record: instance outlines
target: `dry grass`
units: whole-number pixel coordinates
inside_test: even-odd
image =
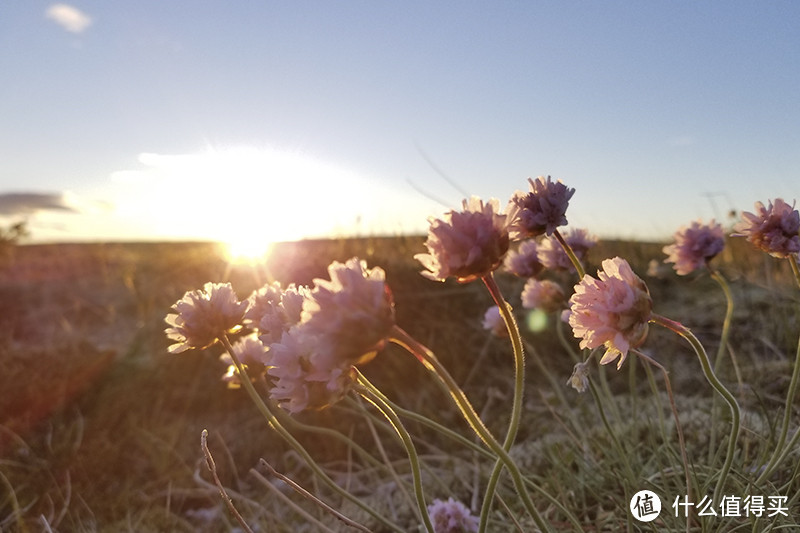
[[[513,376],[509,345],[488,337],[479,324],[491,298],[480,284],[433,283],[420,277],[412,254],[423,251],[422,237],[406,237],[288,243],[277,246],[264,266],[230,266],[218,246],[211,244],[54,245],[19,247],[0,273],[0,531],[215,531],[234,527],[206,473],[199,445],[201,429],[207,428],[220,475],[246,518],[263,531],[316,531],[306,518],[289,509],[254,472],[261,458],[312,488],[306,467],[265,424],[242,392],[228,389],[218,380],[224,369],[214,350],[168,357],[163,319],[172,302],[208,281],[231,281],[242,298],[269,279],[305,284],[325,275],[328,262],[357,255],[384,269],[396,300],[398,324],[436,351],[496,432],[504,433]],[[607,413],[611,426],[629,452],[626,458],[616,454],[590,397],[562,389],[567,406],[529,356],[528,399],[515,455],[527,472],[579,517],[586,531],[615,531],[627,526],[626,496],[640,488],[622,474],[627,459],[638,480],[679,491],[682,480],[670,416],[659,375],[652,391],[642,364],[602,372],[615,404]],[[754,465],[765,454],[780,417],[797,341],[800,300],[785,266],[734,241],[719,261],[732,286],[737,305],[730,343],[740,368],[725,361],[720,377],[734,389],[747,415],[738,465]],[[311,452],[354,491],[413,531],[414,511],[398,488],[410,479],[402,449],[380,424],[375,426],[398,477],[362,465],[346,445],[301,430],[296,433]],[[653,329],[644,349],[670,370],[697,482],[704,480],[712,394],[689,347],[664,331]],[[456,411],[411,356],[392,346],[363,370],[395,402],[468,434]],[[724,298],[709,276],[668,277],[648,280],[658,313],[685,322],[714,353],[725,308]],[[436,433],[409,422],[427,466],[425,480],[429,498],[453,495],[473,504],[491,465]],[[357,406],[346,403],[323,412],[302,414],[299,421],[340,431],[377,455],[376,444]],[[589,273],[607,256],[621,255],[644,277],[649,259],[663,259],[658,244],[605,242],[591,252]],[[545,332],[524,334],[560,384],[565,382],[574,363],[557,341],[553,321]],[[789,468],[780,471],[775,484],[794,500],[793,520],[797,520],[798,475]],[[520,281],[501,274],[499,283],[513,305],[518,308]],[[292,500],[336,530],[346,529],[285,490]],[[546,515],[566,530],[571,529],[556,509],[539,499]],[[683,522],[667,516],[656,530],[681,530]],[[509,484],[501,483],[501,496],[510,504],[514,498]],[[500,509],[492,522],[496,531],[506,531]],[[340,507],[353,518],[367,520],[346,504]],[[745,479],[732,481],[746,495]],[[646,525],[631,524],[633,530],[651,531]],[[717,420],[723,435],[726,421]],[[318,492],[337,503],[324,489]]]

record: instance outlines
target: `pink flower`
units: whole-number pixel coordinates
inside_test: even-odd
[[[724,247],[724,239],[722,226],[713,220],[707,225],[703,225],[701,221],[693,221],[689,227],[683,227],[674,234],[675,243],[664,247],[663,252],[669,256],[664,262],[674,263],[674,270],[681,275],[686,275],[699,268],[706,266],[711,259],[721,252]]]
[[[395,323],[393,302],[382,268],[368,269],[365,262],[352,258],[345,263],[333,262],[328,269],[331,280],[314,279],[315,287],[304,297],[299,322],[282,331],[280,339],[269,346],[267,373],[275,379],[270,395],[291,413],[307,409],[321,409],[339,400],[348,392],[354,381],[353,366],[370,360],[384,347]]]
[[[538,258],[545,268],[552,270],[574,270],[574,266],[558,240],[552,237],[544,238],[539,244],[538,251]],[[583,260],[587,254],[588,250],[597,243],[597,238],[589,234],[587,229],[577,228],[572,230],[566,231],[562,235],[564,239],[573,251],[579,261]]]
[[[504,263],[505,269],[519,277],[526,278],[531,278],[537,276],[544,268],[537,256],[538,245],[535,240],[529,239],[520,243],[517,251],[511,250],[505,258]]]
[[[167,338],[178,341],[167,349],[171,353],[179,353],[192,348],[205,348],[217,341],[224,334],[240,330],[248,302],[240,302],[229,283],[222,284],[206,283],[203,289],[187,292],[182,299],[172,305],[177,314],[168,314],[165,320],[171,327],[166,329]]]
[[[488,308],[484,315],[482,324],[483,328],[489,331],[494,335],[498,337],[508,337],[508,331],[498,306],[495,305]]]
[[[264,374],[266,369],[265,364],[267,360],[267,348],[254,332],[232,343],[233,350],[236,355],[239,362],[247,368],[247,372],[252,380]],[[228,366],[227,372],[223,376],[223,381],[227,382],[229,387],[237,389],[240,385],[240,377],[230,354],[226,352],[220,356],[220,360]]]
[[[531,278],[526,283],[521,294],[522,303],[522,307],[526,309],[534,309],[538,308],[549,313],[563,310],[566,305],[566,296],[562,288],[555,282],[548,280],[541,281]]]
[[[391,292],[385,281],[385,272],[379,267],[368,269],[365,261],[353,258],[344,263],[332,262],[328,269],[331,280],[314,279],[315,286],[303,303],[301,321],[308,334],[320,338],[315,353],[315,358],[330,358],[335,365],[342,359],[351,364],[366,362],[382,349],[395,323],[395,311]]]
[[[794,207],[794,201],[791,207],[779,197],[774,204],[770,201],[766,208],[761,202],[755,202],[756,214],[745,211],[742,215],[743,220],[734,226],[733,236],[743,236],[757,247],[775,257],[786,257],[800,252],[800,214]]]
[[[530,192],[526,194],[519,190],[512,196],[508,208],[509,231],[512,239],[519,239],[527,237],[533,237],[543,234],[552,235],[556,228],[567,224],[567,220],[565,215],[569,201],[576,190],[569,188],[560,181],[552,182],[550,175],[546,178],[539,176],[535,181],[529,178]]]
[[[266,285],[252,294],[249,299],[250,306],[245,316],[245,320],[254,326],[261,336],[261,341],[268,345],[281,339],[282,333],[300,321],[303,302],[311,291],[305,286],[297,287],[292,283],[284,290],[278,281],[270,285]]]
[[[497,200],[493,199],[486,203],[476,197],[472,197],[469,201],[463,200],[463,212],[451,211],[445,214],[444,219],[430,219],[430,226],[426,246],[429,253],[414,256],[427,269],[422,275],[433,280],[442,281],[451,276],[456,278],[458,282],[465,283],[483,277],[499,267],[509,247],[509,237],[506,225],[506,216],[495,212],[499,209]]]
[[[477,517],[473,516],[468,508],[462,503],[450,497],[447,501],[436,499],[427,508],[435,533],[466,533],[477,532],[479,524]]]
[[[280,342],[272,344],[268,352],[268,366],[267,373],[274,378],[269,397],[278,402],[280,406],[291,413],[295,413],[308,409],[316,410],[325,408],[342,399],[349,391],[355,380],[355,376],[350,365],[343,365],[335,367],[326,367],[315,364],[313,358],[316,339],[305,335],[301,325],[283,334]]]
[[[619,369],[624,361],[629,350],[642,344],[646,337],[652,309],[652,301],[645,283],[633,273],[628,263],[623,259],[616,257],[602,261],[602,271],[598,271],[599,280],[587,275],[575,287],[575,292],[570,299],[569,323],[573,329],[574,337],[581,338],[580,347],[593,349],[604,345],[607,349],[599,364],[607,364],[620,357],[617,367]]]

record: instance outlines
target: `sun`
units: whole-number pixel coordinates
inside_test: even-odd
[[[256,264],[265,261],[269,256],[275,243],[270,240],[264,240],[245,235],[241,235],[229,239],[223,243],[225,255],[229,263],[235,263]]]

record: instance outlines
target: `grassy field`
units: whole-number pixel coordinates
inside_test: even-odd
[[[20,246],[0,264],[0,531],[219,531],[236,527],[211,481],[200,448],[200,432],[207,428],[219,473],[242,514],[256,531],[318,531],[317,527],[273,492],[275,488],[333,530],[350,531],[269,477],[259,463],[261,458],[311,488],[315,486],[301,460],[267,427],[243,391],[225,388],[218,347],[168,356],[164,317],[177,298],[209,281],[230,281],[242,299],[268,280],[306,284],[325,276],[328,263],[356,256],[384,269],[395,298],[398,324],[439,355],[495,434],[504,434],[513,379],[510,345],[481,328],[483,313],[493,302],[482,284],[434,283],[423,278],[412,255],[424,251],[423,237],[395,237],[276,244],[265,264],[230,264],[217,244],[69,244]],[[528,345],[527,394],[522,427],[513,454],[525,471],[576,515],[585,531],[683,531],[683,521],[670,515],[672,498],[686,493],[676,459],[676,437],[660,374],[650,380],[645,367],[632,356],[621,371],[594,368],[592,378],[614,402],[608,406],[606,427],[591,396],[565,387],[574,362],[557,338],[558,325],[552,316],[543,330],[522,332]],[[744,427],[731,491],[742,497],[755,490],[744,477],[769,451],[781,418],[799,333],[800,298],[787,265],[734,240],[715,262],[730,282],[735,301],[730,348],[718,372],[742,405]],[[343,443],[296,427],[296,435],[335,478],[415,532],[413,509],[403,495],[408,478],[403,449],[378,421],[367,423],[359,404],[351,400],[319,413],[304,413],[295,418],[305,424],[339,430],[380,458],[384,453],[395,469],[366,468]],[[655,278],[645,276],[650,259],[663,260],[660,243],[602,242],[590,252],[587,271],[593,274],[602,259],[620,254],[649,285],[656,312],[688,325],[712,354],[717,351],[726,299],[708,274],[681,278],[671,273]],[[709,451],[709,439],[725,440],[726,417],[712,415],[713,395],[689,346],[668,331],[653,327],[643,350],[669,370],[695,479],[701,486],[719,460],[717,447]],[[413,357],[391,345],[363,370],[394,402],[470,435],[455,409]],[[425,462],[425,481],[428,498],[455,496],[474,508],[492,464],[426,428],[409,423]],[[796,453],[776,475],[769,488],[789,498],[789,518],[708,520],[703,530],[759,530],[800,522]],[[665,517],[652,524],[630,522],[627,506],[632,493],[652,483],[668,490]],[[523,281],[501,273],[497,281],[516,310]],[[545,501],[536,501],[565,532],[574,529]],[[512,486],[504,480],[499,491],[515,515]],[[496,531],[514,531],[503,523],[499,506],[491,528]],[[614,454],[608,425],[625,450]],[[558,279],[568,287],[577,281],[566,275]]]

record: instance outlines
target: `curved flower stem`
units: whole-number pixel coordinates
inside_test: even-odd
[[[735,398],[719,380],[712,369],[707,353],[701,343],[687,327],[679,323],[658,315],[652,314],[650,321],[671,330],[681,336],[689,342],[695,351],[701,364],[706,379],[727,403],[731,411],[732,424],[726,457],[719,474],[712,501],[717,502],[721,501],[721,493],[723,489],[734,458],[740,427],[740,409]]]
[[[478,436],[502,462],[504,466],[508,469],[517,492],[528,512],[542,531],[551,531],[548,523],[544,520],[536,509],[525,485],[525,481],[519,469],[507,452],[486,427],[462,390],[449,373],[430,350],[400,328],[396,324],[393,328],[390,340],[404,348],[412,354],[439,380],[445,385],[455,403],[470,426]]]
[[[726,280],[718,270],[711,270],[711,276],[720,286],[726,298],[726,312],[723,324],[719,347],[716,354],[714,362],[714,371],[718,373],[721,360],[727,348],[734,307],[734,303],[730,287]]]
[[[726,311],[721,334],[719,346],[714,361],[713,369],[715,373],[719,372],[722,360],[727,348],[734,307],[733,297],[728,283],[718,270],[714,269],[710,271],[712,279],[718,283],[724,293],[726,300]],[[708,451],[710,460],[715,453],[717,436],[716,425],[711,424]],[[716,401],[712,401],[712,418],[715,417],[718,406]],[[732,359],[735,357],[731,354]]]
[[[553,234],[559,242],[566,253],[578,273],[579,279],[583,279],[586,274],[585,270],[577,257],[572,249],[557,229],[555,229]]]
[[[356,369],[358,383],[361,387],[356,389],[362,397],[374,406],[385,416],[400,438],[407,452],[412,473],[414,490],[421,519],[428,533],[435,533],[428,513],[422,485],[419,458],[410,435],[403,425],[400,419],[391,407],[383,393],[368,380],[361,372]]]
[[[268,425],[274,430],[303,458],[309,467],[325,484],[342,497],[350,501],[379,521],[390,530],[399,533],[403,533],[403,529],[385,518],[362,501],[345,490],[333,481],[316,462],[310,454],[294,436],[282,426],[277,418],[256,391],[245,369],[235,352],[226,334],[222,334],[219,340],[231,357],[237,370],[241,383],[258,410],[265,419]]]
[[[760,484],[767,480],[774,470],[794,448],[800,438],[800,429],[796,430],[788,445],[784,447],[788,433],[789,425],[791,420],[792,408],[800,379],[800,339],[798,339],[798,346],[791,379],[784,407],[784,415],[781,428],[781,432],[773,454],[762,472],[756,480],[756,484]],[[796,254],[792,254],[787,257],[796,281],[800,287],[800,269],[798,266],[798,259]]]
[[[788,433],[793,407],[794,400],[800,379],[800,340],[799,338],[794,367],[785,402],[783,419],[779,438],[772,455],[766,466],[756,481],[757,485],[765,481],[772,473],[777,466],[795,446],[800,435],[800,428],[796,431],[788,446],[784,447]]]
[[[512,408],[509,426],[503,445],[504,451],[509,451],[516,438],[520,424],[524,394],[525,363],[524,352],[520,332],[510,306],[504,299],[492,273],[491,272],[482,278],[482,279],[499,309],[504,321],[512,343],[515,366],[515,374]],[[493,503],[497,484],[503,468],[503,462],[498,458],[490,475],[483,501],[481,512],[481,523],[483,527],[478,526],[480,532],[485,531],[485,522]]]

